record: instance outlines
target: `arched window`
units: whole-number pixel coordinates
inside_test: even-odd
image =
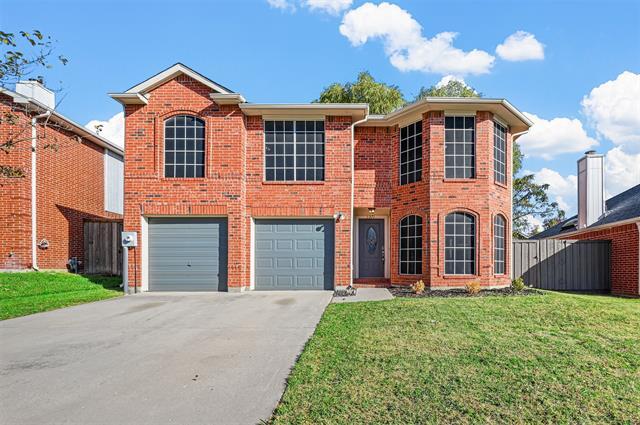
[[[495,215],[494,220],[494,274],[505,274],[506,244],[505,245],[506,235],[506,219],[501,215]]]
[[[400,274],[422,274],[422,217],[415,215],[411,215],[403,218],[400,222]]]
[[[204,152],[205,128],[204,121],[196,117],[187,115],[177,115],[166,120],[164,125],[165,139],[164,157],[165,163],[165,177],[185,178],[194,177],[204,177]]]
[[[475,238],[475,218],[473,215],[461,212],[454,212],[447,215],[445,219],[445,274],[458,275],[470,275],[475,274],[476,269],[475,258],[476,236]]]

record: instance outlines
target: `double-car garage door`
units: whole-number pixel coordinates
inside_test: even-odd
[[[223,218],[150,218],[148,231],[149,291],[227,291],[227,261],[243,261],[228,257],[227,220]],[[263,219],[255,221],[255,290],[268,290],[333,289],[334,261],[334,228],[332,220],[316,219]]]

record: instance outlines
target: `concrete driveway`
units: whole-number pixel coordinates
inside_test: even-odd
[[[216,293],[200,294],[144,294],[68,308],[0,322],[0,424],[252,424],[268,419],[283,393],[287,377],[305,343],[311,335],[331,297],[328,291],[301,291],[297,292],[255,292],[240,294]]]

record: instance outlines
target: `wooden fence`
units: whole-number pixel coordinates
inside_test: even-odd
[[[123,229],[122,223],[118,222],[100,222],[84,221],[84,258],[83,269],[85,274],[97,274],[122,275],[122,249],[120,241],[120,236]]]
[[[604,292],[610,291],[610,241],[588,241],[542,239],[544,240],[513,240],[513,268],[514,278],[522,277],[527,285],[543,289],[567,291]]]

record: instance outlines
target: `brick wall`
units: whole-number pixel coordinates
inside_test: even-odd
[[[86,140],[79,141],[73,133],[50,125],[46,127],[38,125],[37,166],[37,242],[45,238],[49,243],[49,248],[37,250],[38,266],[42,269],[65,269],[69,257],[78,257],[82,262],[84,248],[83,221],[88,220],[120,220],[120,215],[104,211],[104,148]],[[19,269],[31,267],[31,139],[21,142],[0,160],[2,164],[12,163],[21,166],[26,172],[25,178],[2,181],[2,200],[0,209],[4,225],[0,229],[1,254],[3,259],[0,268]],[[21,123],[19,128],[25,129],[30,139],[29,117],[19,111]],[[3,112],[11,108],[9,98],[5,98],[2,104]],[[12,130],[3,126],[2,135],[4,139],[8,132],[15,134],[17,127]],[[15,252],[10,258],[8,252]]]
[[[607,240],[611,241],[611,292],[616,295],[635,296],[640,296],[639,265],[640,258],[639,255],[640,245],[639,230],[637,224],[633,223],[606,229],[582,233],[575,235],[568,236],[567,239],[590,240]]]

